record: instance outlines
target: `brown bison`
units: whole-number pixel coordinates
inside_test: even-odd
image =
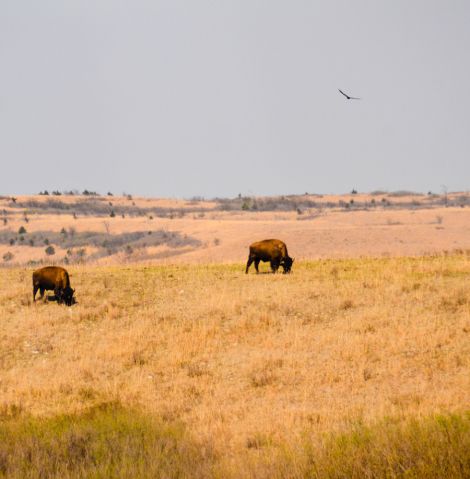
[[[246,271],[247,274],[250,266],[254,261],[256,272],[259,273],[258,266],[260,261],[267,262],[269,261],[274,274],[281,265],[284,269],[284,273],[290,273],[294,259],[289,257],[285,243],[276,239],[268,239],[251,244],[249,250],[249,255],[245,273]]]
[[[70,287],[69,273],[64,268],[53,266],[47,266],[33,272],[32,278],[33,282],[33,301],[35,301],[35,297],[38,290],[40,291],[40,297],[43,298],[45,290],[53,290],[56,299],[59,304],[63,302],[68,306],[70,306],[75,302],[73,296],[75,290]]]

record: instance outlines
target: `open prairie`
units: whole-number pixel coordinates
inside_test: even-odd
[[[395,425],[440,414],[462,414],[470,408],[470,258],[468,252],[411,258],[329,259],[295,262],[293,275],[244,274],[244,264],[70,266],[72,286],[76,288],[78,304],[70,308],[40,301],[32,303],[31,268],[7,268],[0,274],[0,373],[1,409],[4,418],[30,414],[40,417],[74,414],[100,404],[117,403],[126,408],[139,410],[166,423],[183,423],[200,450],[210,451],[210,469],[201,473],[199,477],[342,477],[340,465],[333,465],[338,475],[322,473],[322,464],[311,470],[312,452],[324,433],[343,433],[360,424],[370,425],[392,417]],[[452,445],[468,443],[470,427],[466,422],[461,439],[452,438]],[[466,477],[470,466],[468,454],[463,452],[460,477]],[[381,451],[385,461],[393,461],[393,452]],[[355,477],[364,477],[365,471],[358,468]],[[442,453],[441,437],[437,444],[437,454]],[[191,465],[181,476],[190,477]],[[430,446],[425,440],[418,449]],[[280,456],[286,469],[279,468]]]
[[[0,476],[11,477],[405,477],[469,477],[470,462],[470,216],[468,195],[456,193],[445,196],[376,193],[364,195],[239,198],[232,200],[165,200],[125,197],[39,196],[1,199],[0,253],[3,259],[0,282]],[[42,264],[64,264],[70,272],[78,303],[71,308],[40,300],[32,303],[31,272]],[[261,264],[262,274],[243,274],[250,242],[269,237],[283,238],[295,260],[292,275],[268,274],[268,265]]]
[[[3,266],[59,263],[120,264],[136,263],[149,264],[228,263],[246,261],[249,243],[266,238],[279,238],[287,243],[290,255],[297,259],[410,256],[470,248],[470,196],[466,193],[451,193],[444,195],[375,192],[371,194],[329,195],[307,195],[259,198],[249,197],[205,201],[201,199],[179,200],[105,196],[76,195],[9,197],[0,198],[0,262]]]

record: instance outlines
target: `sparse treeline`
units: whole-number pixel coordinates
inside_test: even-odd
[[[57,196],[77,196],[81,195],[86,196],[101,196],[101,194],[95,191],[91,190],[85,189],[81,192],[75,189],[73,190],[66,190],[62,191],[58,190],[52,190],[49,192],[46,188],[44,191],[40,191],[37,195],[44,196],[50,196],[48,195]],[[122,193],[123,196],[128,197],[132,200],[132,196],[126,193]],[[108,192],[106,196],[114,196],[113,192]]]
[[[375,191],[359,199],[357,190],[352,190],[350,198],[345,197],[336,201],[325,199],[325,195],[314,195],[306,193],[305,195],[287,195],[267,197],[244,196],[240,195],[233,199],[223,198],[216,198],[219,210],[226,211],[295,211],[300,215],[310,209],[326,209],[367,210],[376,208],[397,209],[420,209],[446,206],[447,207],[453,206],[464,207],[470,205],[470,195],[462,194],[452,196],[446,195],[437,195],[430,192],[427,195],[405,191],[399,191],[388,193],[384,191]],[[411,198],[407,201],[402,198],[407,196]]]
[[[64,202],[57,198],[50,198],[44,201],[39,201],[34,199],[30,199],[23,201],[17,201],[12,207],[20,209],[24,209],[30,214],[67,214],[89,216],[97,216],[101,217],[105,216],[114,217],[119,216],[148,217],[152,216],[173,219],[171,218],[184,217],[186,214],[197,213],[207,210],[202,207],[190,206],[178,208],[152,207],[145,207],[137,206],[135,202],[130,199],[130,203],[126,205],[116,204],[103,197],[91,197],[87,199],[82,199],[72,202]]]
[[[162,229],[115,234],[104,232],[89,231],[77,232],[75,228],[62,228],[61,232],[47,231],[38,231],[28,234],[26,229],[22,225],[16,234],[6,231],[0,231],[0,245],[43,247],[47,256],[55,256],[57,247],[66,251],[64,258],[56,258],[56,262],[71,263],[81,263],[87,261],[92,261],[119,253],[124,253],[128,256],[137,251],[141,251],[147,247],[164,246],[169,247],[176,255],[179,248],[189,247],[194,248],[201,246],[201,241],[175,231],[170,231]],[[10,262],[14,257],[12,253],[6,253],[3,258],[4,262]],[[43,261],[29,261],[28,266],[39,265]],[[87,248],[91,248],[93,253],[87,253]],[[166,253],[166,257],[172,254]]]

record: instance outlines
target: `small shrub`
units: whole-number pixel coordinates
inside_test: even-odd
[[[341,303],[340,308],[342,310],[347,310],[353,308],[354,304],[352,300],[348,299],[346,299]]]
[[[21,226],[18,231],[19,236],[20,235],[28,233],[27,232],[25,228],[23,227],[25,226]]]
[[[115,213],[113,209],[112,211],[111,211],[109,216],[113,218],[117,215]]]
[[[45,249],[45,253],[49,256],[53,255],[55,254],[55,250],[53,246],[51,245],[50,245]]]
[[[3,260],[4,262],[8,262],[12,260],[14,257],[13,253],[9,252],[6,252],[3,256]]]

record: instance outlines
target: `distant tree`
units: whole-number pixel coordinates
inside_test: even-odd
[[[45,249],[45,253],[49,256],[53,255],[55,254],[55,250],[53,246],[51,245],[50,245]]]
[[[18,231],[19,236],[20,235],[28,233],[27,232],[24,226],[21,226]]]
[[[114,218],[116,215],[113,209],[110,213],[110,217]]]
[[[242,204],[241,209],[244,211],[246,211],[250,209],[250,203],[249,199],[245,199]]]
[[[107,195],[108,196],[113,196],[113,193],[112,192],[108,192]]]
[[[356,189],[352,189],[351,194],[355,195],[356,193],[357,195],[357,190]]]

